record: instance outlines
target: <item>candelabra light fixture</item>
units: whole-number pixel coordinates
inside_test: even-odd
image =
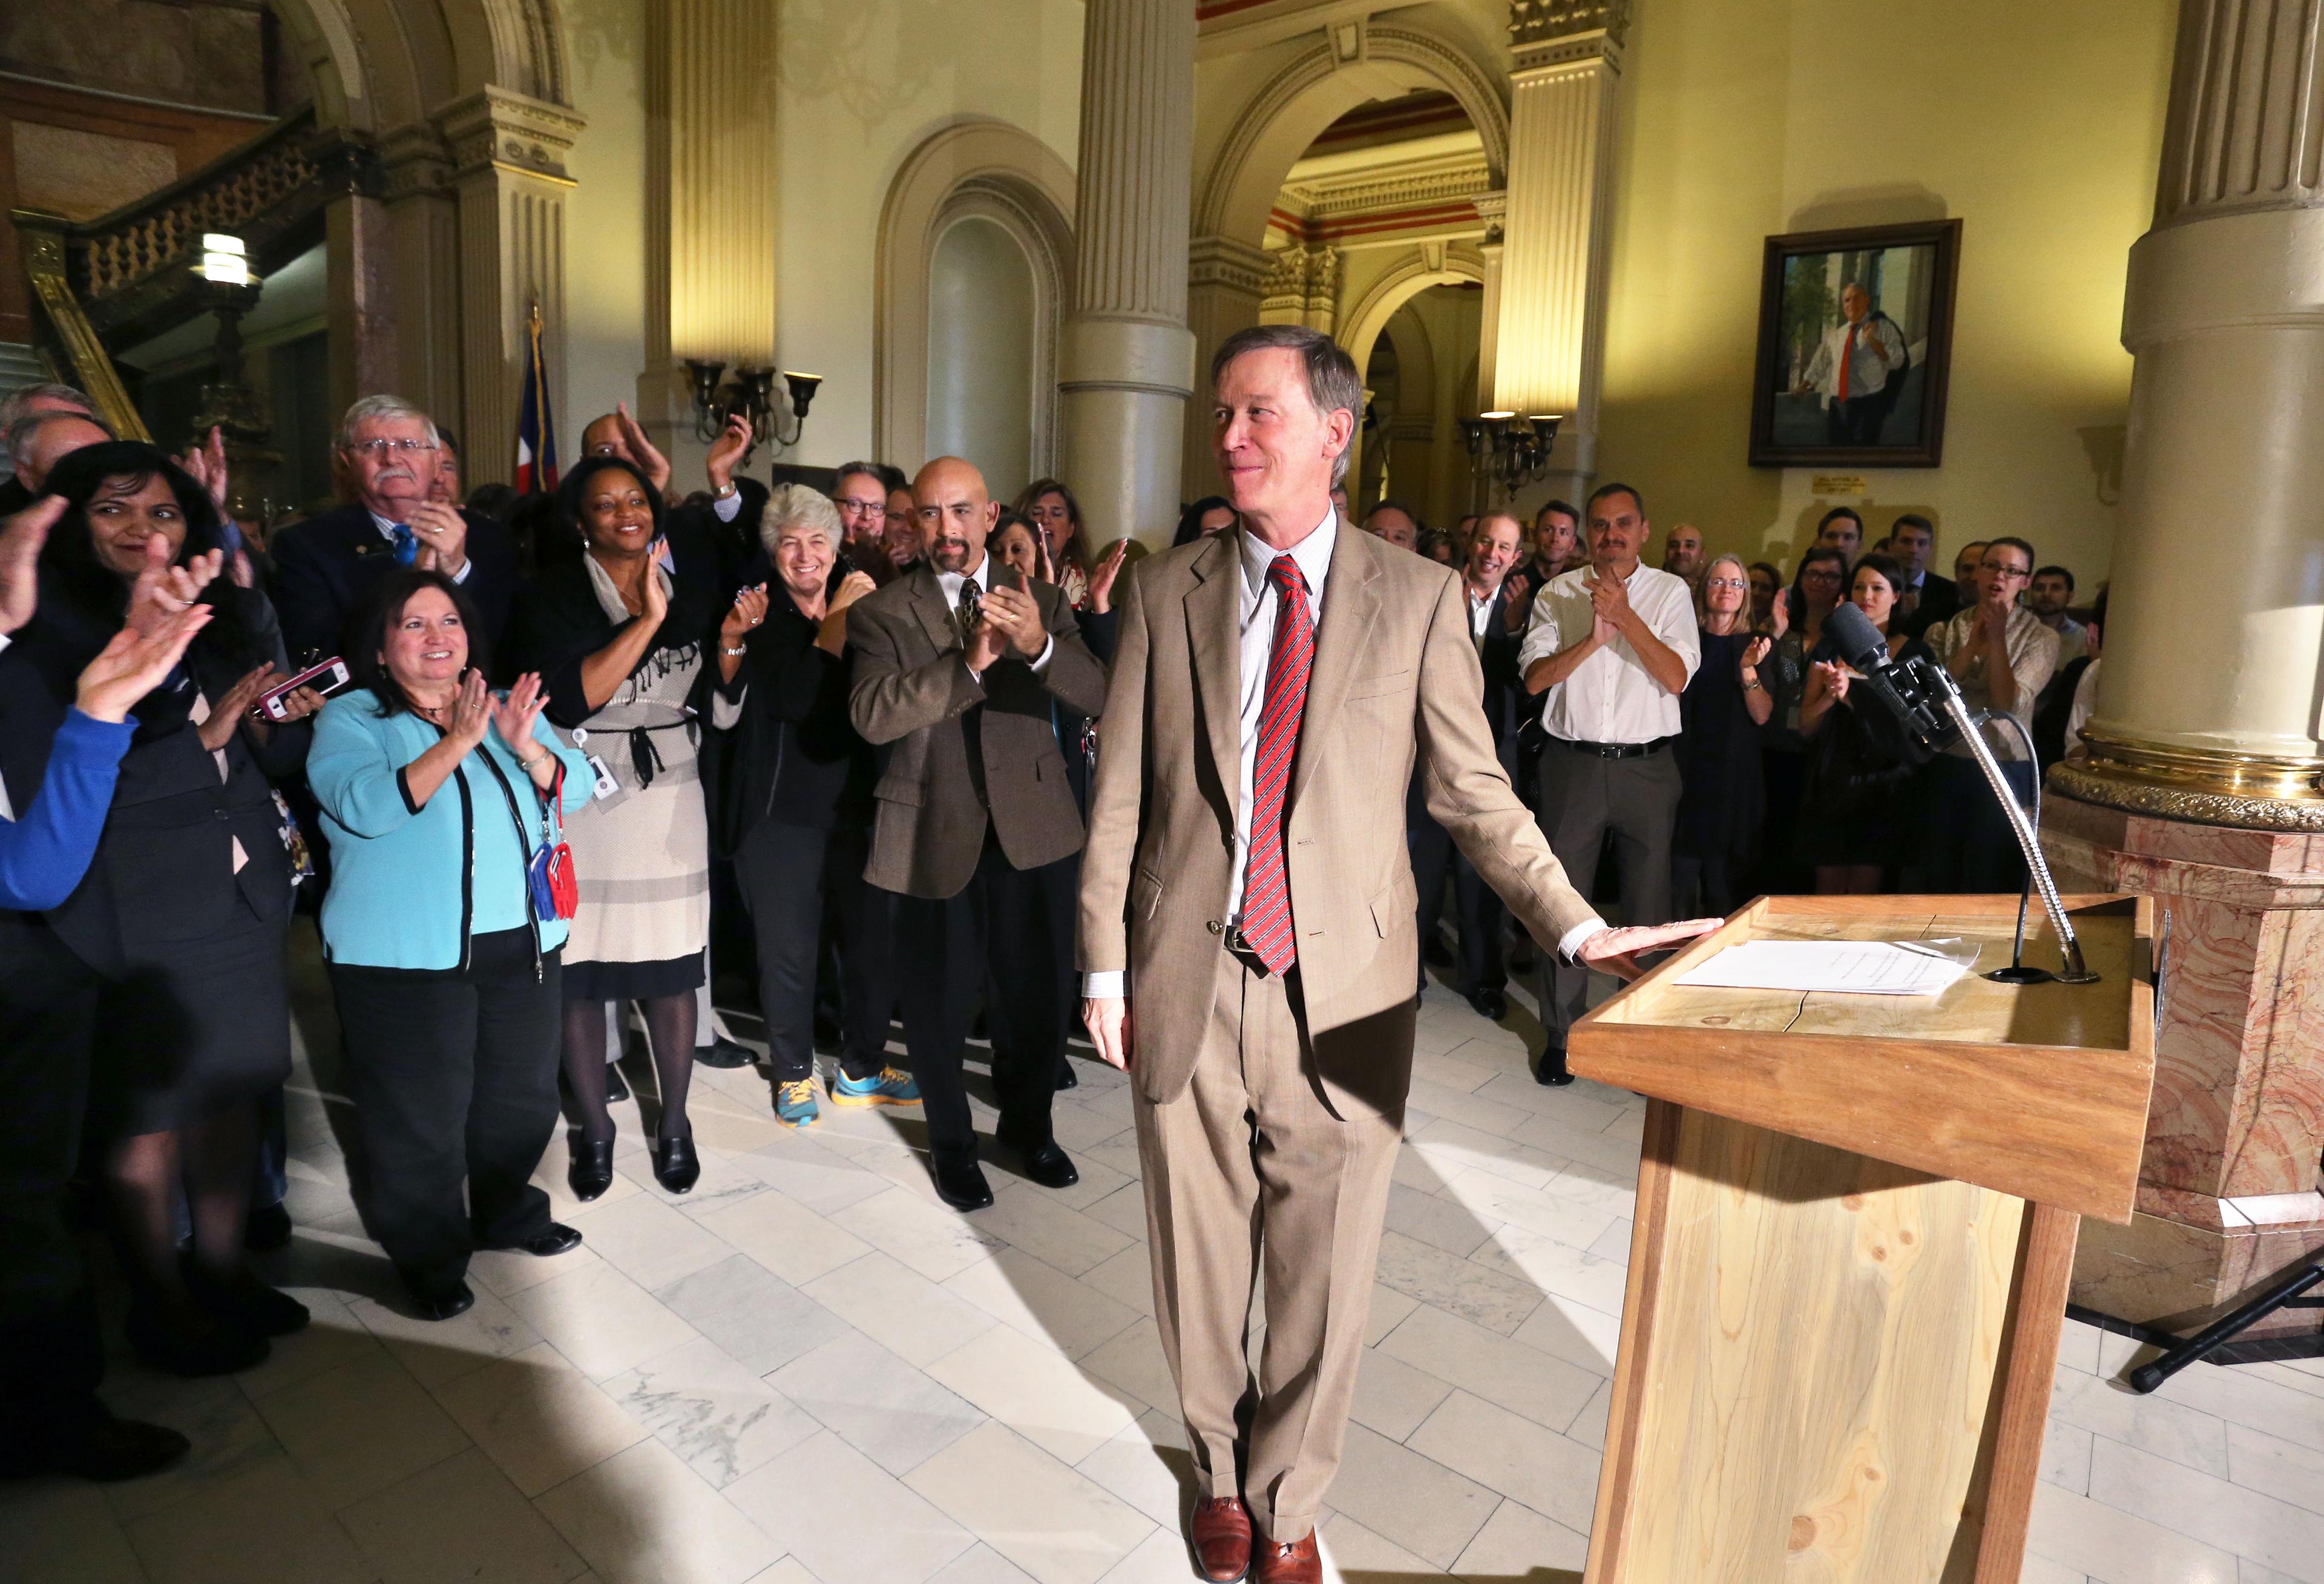
[[[1550,414],[1520,415],[1513,411],[1497,410],[1461,420],[1473,478],[1506,496],[1542,477],[1548,471],[1552,451],[1563,415]]]
[[[689,358],[684,360],[689,376],[697,439],[706,443],[716,441],[732,417],[742,416],[750,423],[752,438],[745,458],[761,444],[770,444],[779,451],[798,445],[810,405],[822,381],[821,375],[782,370],[788,395],[789,430],[784,433],[783,415],[776,410],[772,390],[776,369],[737,365],[730,381],[723,361]]]

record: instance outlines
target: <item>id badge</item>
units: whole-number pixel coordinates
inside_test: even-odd
[[[601,756],[592,754],[586,757],[586,760],[595,775],[594,792],[597,798],[609,798],[620,793],[620,783]]]

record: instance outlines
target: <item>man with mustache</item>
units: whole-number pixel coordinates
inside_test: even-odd
[[[1080,851],[1084,832],[1052,720],[1055,705],[1093,718],[1105,705],[1106,673],[1084,644],[1063,590],[999,567],[985,548],[1000,511],[977,468],[948,456],[923,466],[912,489],[926,557],[920,565],[848,608],[852,723],[880,752],[872,843],[865,880],[893,897],[907,1045],[923,1098],[936,1193],[950,1206],[967,1211],[991,1204],[961,1071],[971,1009],[988,982],[998,1140],[1015,1153],[1028,1179],[1052,1189],[1072,1186],[1079,1174],[1051,1133],[1051,1105],[1066,1011],[1056,970],[1059,935],[1074,925],[1049,904],[1060,866]]]
[[[326,658],[338,654],[341,627],[372,585],[399,565],[433,567],[461,584],[484,617],[485,641],[496,649],[518,578],[512,542],[501,524],[429,496],[439,474],[442,442],[429,415],[397,396],[380,394],[354,402],[342,420],[334,463],[349,502],[284,530],[271,546],[277,565],[274,596],[287,648],[294,659],[310,653]]]

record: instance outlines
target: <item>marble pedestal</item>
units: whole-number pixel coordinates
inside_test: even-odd
[[[2043,800],[2043,846],[2062,889],[2145,893],[2168,915],[2153,1089],[2134,1221],[2126,1227],[2084,1220],[2071,1287],[2074,1301],[2103,1313],[2187,1332],[2234,1308],[2275,1273],[2324,1246],[2324,835],[2233,829],[2145,815],[2079,801],[2052,790]],[[2249,1334],[2277,1337],[2324,1330],[2324,1310],[2282,1310]]]

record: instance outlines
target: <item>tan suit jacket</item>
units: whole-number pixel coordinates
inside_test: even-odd
[[[1405,800],[1417,763],[1428,811],[1535,936],[1552,946],[1595,912],[1572,888],[1499,762],[1480,703],[1484,682],[1457,572],[1342,523],[1333,553],[1291,784],[1286,845],[1306,1024],[1323,1081],[1375,1106],[1401,1104],[1410,1064],[1410,1018],[1368,1021],[1411,1000],[1417,958],[1415,887],[1406,845]],[[1240,777],[1240,530],[1151,557],[1124,571],[1118,645],[1099,753],[1080,901],[1080,964],[1084,972],[1127,969],[1136,1025],[1132,1073],[1148,1101],[1166,1103],[1186,1087],[1208,1025],[1229,894]],[[1328,1039],[1328,1031],[1361,1026],[1404,1030],[1400,1053],[1377,1038]]]
[[[1022,870],[1056,861],[1080,850],[1084,830],[1053,723],[1051,695],[1082,715],[1099,715],[1105,699],[1105,670],[1085,647],[1064,593],[1047,583],[1030,585],[1056,648],[1040,676],[1013,656],[996,662],[979,682],[964,667],[956,621],[934,569],[923,564],[854,603],[848,610],[848,641],[855,655],[850,701],[855,730],[881,751],[867,882],[892,892],[939,900],[959,894],[973,875],[990,821],[1011,865]],[[971,776],[963,715],[979,705],[984,797]]]

